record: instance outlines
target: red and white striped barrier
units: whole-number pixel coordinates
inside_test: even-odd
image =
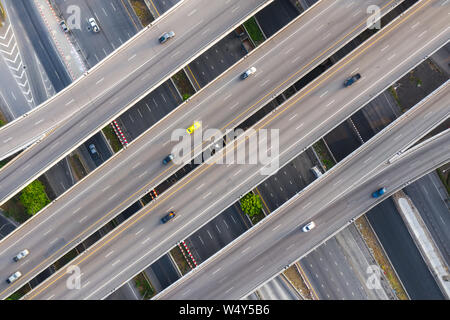
[[[182,243],[189,255],[196,267],[198,266],[198,265],[192,254],[186,244],[185,241],[180,242]]]
[[[182,248],[180,243],[178,243],[178,246],[184,257],[186,261],[187,261],[190,268],[193,269],[193,268],[189,260],[186,256]]]
[[[128,142],[121,129],[118,124],[116,120],[113,120],[112,125],[113,128],[116,134],[124,147],[126,147],[128,144]]]

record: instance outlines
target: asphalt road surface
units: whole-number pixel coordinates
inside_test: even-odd
[[[136,200],[138,195],[149,189],[153,182],[147,183],[162,169],[161,158],[170,152],[170,147],[166,144],[170,136],[166,129],[183,127],[188,122],[183,118],[175,122],[168,117],[167,122],[168,128],[163,130],[165,137],[150,131],[141,139],[136,140],[137,144],[133,144],[124,151],[112,158],[103,168],[111,166],[115,163],[119,163],[118,167],[107,175],[98,169],[45,210],[33,218],[32,224],[28,224],[12,237],[1,243],[3,253],[14,252],[25,245],[35,252],[35,262],[29,264],[33,271],[27,277],[37,272],[80,241],[96,230]],[[374,73],[371,87],[362,94],[349,105],[346,105],[346,112],[340,112],[339,117],[327,118],[328,123],[326,127],[316,128],[321,119],[325,109],[331,106],[330,102],[334,103],[336,99],[331,98],[328,103],[318,100],[316,94],[317,90],[331,91],[339,95],[339,103],[345,104],[349,98],[354,96],[360,91],[357,86],[343,90],[342,83],[343,74],[348,74],[359,64],[375,69],[382,66],[373,62],[386,63],[376,55],[370,56],[364,56],[367,60],[363,62],[356,61],[352,63],[346,60],[346,64],[350,64],[342,74],[332,74],[332,79],[322,80],[321,87],[309,93],[308,99],[301,102],[305,107],[298,107],[306,115],[297,117],[291,124],[298,123],[293,129],[297,127],[296,134],[309,132],[308,140],[310,144],[356,110],[375,94],[386,85],[382,82],[374,80],[380,78],[380,73]],[[215,85],[207,88],[213,92],[218,89],[216,103],[207,108],[198,108],[204,101],[202,94],[206,94],[206,89],[191,101],[197,105],[185,104],[192,111],[201,113],[184,115],[193,118],[203,114],[199,118],[204,120],[204,128],[206,119],[210,119],[208,124],[212,127],[220,127],[224,122],[232,120],[229,114],[230,103],[226,97],[222,99],[223,82],[227,85],[228,92],[246,93],[245,97],[241,94],[241,103],[232,110],[245,116],[246,107],[253,104],[257,97],[264,95],[269,96],[265,88],[261,86],[253,86],[254,81],[265,74],[261,72],[250,81],[242,82],[237,78],[245,68],[245,64],[255,63],[251,60],[259,57],[256,53],[263,56],[271,52],[272,48],[262,46],[260,50],[254,50],[255,54],[244,61],[244,66],[239,65],[225,74]],[[321,6],[314,7],[322,13],[330,9],[332,13],[347,15],[346,10],[336,10],[326,2],[323,3],[329,5],[323,9]],[[287,72],[280,68],[277,78],[271,73],[271,80],[275,79],[275,83],[283,83]],[[324,43],[313,48],[311,40],[302,35],[301,39],[305,39],[311,49],[317,51],[319,55],[324,51],[320,49]],[[404,62],[412,62],[422,56],[421,49]],[[149,142],[161,146],[165,151],[159,151],[154,147],[149,150],[147,137],[151,137]],[[392,70],[404,74],[403,68],[409,71],[409,66],[405,63]],[[75,213],[78,224],[67,223],[66,218],[73,222]],[[306,119],[311,116],[309,120],[304,122],[308,124],[301,128],[302,118]],[[281,45],[288,43],[292,45],[289,37],[284,37],[285,41]],[[116,184],[121,184],[120,192],[112,187]],[[101,201],[97,193],[102,193],[105,198]],[[277,65],[277,61],[267,61],[268,64]],[[52,225],[53,232],[49,232],[48,224]],[[284,115],[289,124],[291,116]],[[292,65],[284,66],[292,72]],[[266,60],[261,60],[257,62],[262,65]],[[395,80],[396,73],[389,75]],[[143,186],[140,191],[135,192],[139,186]],[[393,65],[397,65],[396,61],[389,61]],[[333,15],[324,15],[328,17],[333,20]],[[83,197],[83,204],[77,200]],[[128,157],[129,153],[133,157],[133,161]],[[165,170],[175,172],[174,168]],[[50,236],[49,241],[42,239]],[[38,242],[34,237],[42,238]],[[44,228],[37,233],[37,228]],[[6,275],[10,270],[4,269]],[[302,98],[303,93],[299,93],[299,97]],[[128,203],[134,196],[136,199]],[[10,264],[9,260],[5,260],[6,264]],[[352,22],[347,28],[352,28]],[[119,175],[124,175],[121,181]],[[72,211],[72,216],[66,213]],[[155,131],[161,130],[156,126]],[[45,214],[49,208],[51,212]],[[269,80],[260,80],[264,83]],[[166,124],[160,123],[163,128]],[[392,80],[380,79],[386,81],[394,81]],[[41,247],[46,243],[46,248]],[[300,41],[298,45],[303,46]],[[37,243],[42,244],[35,247]],[[36,253],[43,250],[41,254]],[[82,193],[77,193],[79,189]],[[11,265],[12,270],[15,265]],[[263,66],[261,70],[267,67]],[[299,70],[307,72],[303,69]]]
[[[72,262],[84,271],[84,286],[76,292],[65,287],[66,276],[65,271],[61,270],[28,296],[28,298],[46,299],[56,297],[62,299],[96,299],[103,298],[128,279],[164,253],[176,242],[198,229],[197,225],[209,220],[216,210],[220,212],[227,204],[219,201],[233,194],[232,199],[241,194],[242,190],[233,186],[246,186],[244,190],[250,189],[255,184],[251,180],[262,166],[235,165],[231,166],[214,166],[213,176],[206,180],[210,182],[208,194],[202,191],[205,179],[200,178],[208,172],[209,167],[205,164],[197,173],[183,181],[184,185],[170,189],[160,197],[97,243],[90,250]],[[374,188],[386,186],[391,190],[389,182],[402,184],[406,181],[394,175],[394,168],[399,172],[399,159],[392,165],[382,164],[400,150],[404,149],[449,116],[450,111],[446,102],[450,93],[446,85],[436,95],[419,105],[411,112],[394,123],[375,139],[364,145],[360,151],[336,167],[343,170],[333,169],[312,184],[307,192],[302,192],[301,203],[294,209],[289,220],[284,217],[284,228],[290,229],[277,231],[276,240],[281,235],[287,235],[288,240],[292,234],[292,226],[298,227],[298,212],[307,212],[309,219],[313,212],[318,212],[337,199],[349,193],[359,197],[343,201],[344,208],[338,208],[345,213],[346,220],[342,220],[339,215],[330,215],[340,223],[337,228],[349,220],[349,206],[371,206],[375,204],[370,195]],[[434,166],[448,160],[448,133],[431,144],[433,149],[422,148],[419,153],[427,155],[428,159],[415,154],[408,159],[409,163],[417,163],[423,166]],[[303,146],[296,144],[297,149],[291,148],[297,137],[295,129],[287,142],[284,136],[289,131],[281,130],[280,139],[280,160],[282,164],[299,152]],[[176,208],[183,208],[173,220],[166,225],[161,225],[160,217],[168,211]],[[255,241],[238,241],[247,247],[247,251],[259,244],[266,246],[278,242],[274,239],[264,240]],[[396,180],[390,181],[383,174],[383,179],[367,180],[385,166],[390,167],[382,172],[394,176]],[[217,209],[205,208],[204,200],[211,196],[218,199],[213,205]],[[275,214],[271,214],[268,219],[278,224],[270,228],[277,230],[283,225],[274,219]],[[269,124],[279,128],[287,122],[285,118],[277,118],[278,123]],[[226,294],[231,291],[222,289],[207,297],[216,298],[215,294]],[[129,242],[142,244],[129,250]],[[200,290],[193,290],[193,299],[203,292]],[[208,274],[208,281],[212,281],[210,276],[218,272],[220,268]],[[369,160],[373,166],[370,171],[366,170]],[[284,261],[279,257],[274,260],[270,256],[270,261]],[[277,254],[285,253],[285,250],[277,249]],[[235,179],[236,172],[240,174],[239,180]],[[326,223],[321,220],[315,223],[321,225]],[[441,142],[440,150],[434,145]],[[244,167],[248,168],[247,172],[241,173]],[[316,190],[317,186],[323,186],[324,189]],[[302,225],[309,220],[302,218]],[[341,188],[335,188],[336,183],[340,184]],[[259,272],[251,268],[252,274]],[[212,287],[219,287],[216,281]],[[254,152],[251,147],[247,154]],[[240,283],[246,282],[240,277]],[[182,188],[183,193],[177,195]],[[160,214],[150,214],[156,211]]]
[[[299,294],[295,290],[283,277],[284,276],[280,275],[268,282],[258,289],[259,297],[263,300],[300,300]]]
[[[448,266],[450,266],[450,225],[449,202],[448,195],[439,178],[435,171],[406,187],[404,190],[413,201],[432,236]]]
[[[387,197],[410,181],[415,179],[448,161],[450,148],[449,130],[438,138],[411,152],[406,153],[396,161],[390,164],[385,161],[397,152],[399,145],[392,143],[393,138],[406,134],[412,138],[419,132],[407,127],[409,121],[415,128],[427,113],[427,108],[422,108],[421,112],[403,123],[398,123],[372,141],[364,145],[361,151],[336,166],[309,188],[309,190],[291,200],[257,228],[253,229],[202,266],[194,273],[189,274],[159,295],[158,299],[184,299],[188,293],[190,299],[239,299],[266,282],[300,257],[308,253],[324,240],[330,237],[354,219],[384,199],[374,199],[370,195],[378,186],[387,186]],[[312,220],[316,222],[317,227],[308,234],[299,230],[303,225]],[[367,171],[365,162],[368,158],[377,169]],[[339,189],[335,188],[336,182],[340,185]],[[398,144],[407,142],[406,139]]]
[[[87,75],[75,82],[59,95],[54,97],[26,116],[0,129],[0,141],[4,141],[0,148],[0,157],[3,158],[28,144],[53,128],[43,141],[28,150],[29,154],[43,149],[47,143],[52,144],[53,138],[61,139],[61,135],[69,135],[70,145],[62,145],[52,152],[58,157],[74,148],[136,102],[144,95],[159,85],[181,68],[217,42],[237,25],[272,1],[270,0],[250,0],[243,2],[236,0],[213,2],[203,0],[185,1],[169,13],[162,16],[155,24],[118,50],[104,63],[96,65]],[[163,32],[173,29],[178,35],[162,46],[157,40]],[[206,32],[203,25],[209,25]],[[186,25],[193,26],[185,29]],[[66,107],[61,110],[61,105]]]
[[[445,299],[423,259],[400,215],[395,208],[391,199],[387,200],[371,210],[367,213],[367,217],[377,233],[377,235],[391,262],[403,284],[404,287],[411,299]],[[447,160],[449,154],[447,148]]]
[[[137,33],[142,28],[129,16],[135,12],[129,12],[121,0],[99,0],[93,1],[85,0],[75,1],[80,10],[80,27],[79,29],[69,25],[73,36],[75,37],[87,64],[91,68],[124,43]],[[74,13],[69,8],[76,3],[63,0],[55,0],[54,2],[63,19],[68,23],[71,21],[68,18]],[[101,32],[95,33],[91,30],[88,19],[94,16]]]
[[[58,53],[56,48],[48,34],[48,30],[43,23],[42,19],[33,3],[30,1],[15,1],[7,0],[6,4],[11,10],[13,17],[21,17],[16,19],[22,28],[22,30],[26,30],[27,36],[37,56],[54,88],[57,93],[70,84],[72,80],[63,62]],[[27,127],[24,127],[20,133],[26,133]],[[15,138],[19,138],[18,134]],[[29,130],[31,126],[27,128]]]
[[[393,299],[393,294],[389,284],[383,274],[379,282],[383,284],[380,288],[368,288],[366,284],[368,277],[367,268],[371,265],[377,265],[359,233],[354,224],[351,224],[336,235],[322,244],[300,260],[300,264],[314,291],[320,299],[330,300],[347,299],[353,300],[358,299],[382,300]]]

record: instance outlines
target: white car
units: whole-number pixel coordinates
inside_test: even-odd
[[[99,32],[100,30],[97,24],[95,19],[94,18],[90,18],[88,21],[90,25],[91,29],[92,27],[93,32]]]
[[[18,271],[16,272],[9,277],[6,281],[6,282],[10,284],[11,283],[17,280],[22,275],[21,272]]]
[[[12,259],[16,262],[26,257],[29,253],[30,252],[26,249],[25,249],[23,250],[16,255],[16,256]]]
[[[256,72],[256,68],[254,67],[252,67],[250,68],[241,75],[241,78],[244,79],[248,78],[250,75]]]
[[[302,230],[304,232],[308,232],[313,229],[316,225],[315,225],[314,221],[312,221],[310,222],[303,227]]]

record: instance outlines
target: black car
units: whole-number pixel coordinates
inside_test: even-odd
[[[167,215],[162,218],[161,219],[162,223],[165,223],[174,218],[177,215],[173,212],[175,211],[170,211]]]
[[[345,80],[344,85],[346,87],[350,86],[351,85],[362,77],[361,76],[358,72],[357,74],[356,74],[349,78]]]
[[[166,158],[163,159],[162,163],[165,165],[174,159],[174,155],[173,154],[169,154]]]

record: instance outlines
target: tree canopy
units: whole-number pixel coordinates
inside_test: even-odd
[[[240,202],[241,208],[243,212],[251,217],[260,213],[262,208],[262,205],[260,197],[250,192],[243,197],[241,198]]]
[[[20,197],[20,201],[28,214],[33,215],[40,211],[44,207],[50,202],[50,201],[45,191],[45,187],[39,180],[35,180],[23,189]]]

